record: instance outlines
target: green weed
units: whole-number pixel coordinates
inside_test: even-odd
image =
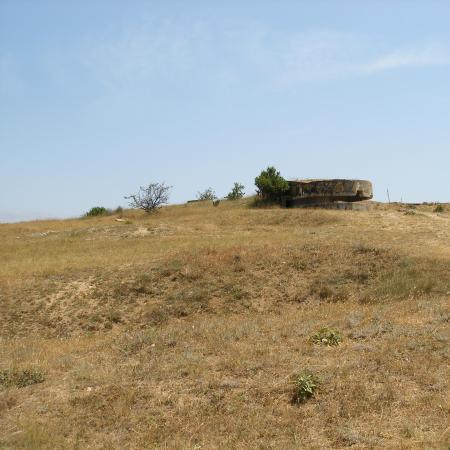
[[[325,327],[321,329],[311,337],[312,342],[322,345],[332,346],[336,346],[342,342],[342,338],[338,331]]]
[[[313,374],[309,372],[303,372],[295,377],[293,382],[294,388],[293,392],[292,403],[296,404],[300,404],[313,397],[317,389],[319,383],[317,377]]]

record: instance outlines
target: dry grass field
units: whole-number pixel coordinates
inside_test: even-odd
[[[60,221],[45,221],[0,225],[0,449],[336,449],[448,449],[449,437],[450,205],[438,214],[433,206],[377,205],[371,212],[250,208],[248,200],[221,203],[216,209],[209,202],[167,207],[152,216],[125,210],[123,222],[112,216]],[[298,397],[299,381],[308,379],[316,385],[312,396]],[[336,343],[316,335],[323,328],[333,329]]]

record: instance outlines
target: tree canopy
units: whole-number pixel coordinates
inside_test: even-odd
[[[264,199],[273,201],[280,200],[282,195],[289,189],[289,185],[287,181],[281,176],[279,170],[278,172],[274,166],[270,166],[266,168],[268,169],[262,171],[259,176],[255,177],[255,184],[258,190],[258,194],[260,194]]]

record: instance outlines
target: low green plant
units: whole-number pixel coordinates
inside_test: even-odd
[[[294,386],[292,399],[292,403],[297,404],[302,404],[307,400],[313,397],[317,389],[319,382],[317,377],[313,373],[306,371],[295,376],[293,383]]]
[[[231,191],[227,196],[227,199],[230,200],[234,200],[241,199],[244,195],[244,185],[241,184],[237,182],[235,182],[233,187]]]
[[[46,379],[43,373],[33,368],[29,369],[17,370],[7,370],[9,369],[0,370],[0,385],[3,385],[5,387],[15,386],[21,388],[31,385],[41,383]]]
[[[106,215],[108,214],[108,210],[106,208],[98,206],[94,207],[92,207],[86,214],[87,217],[101,216]]]
[[[444,212],[444,208],[443,205],[439,204],[434,208],[434,212],[439,213],[440,213]]]
[[[316,344],[331,346],[336,346],[342,342],[342,338],[339,332],[336,330],[325,327],[322,328],[311,337],[312,342]]]

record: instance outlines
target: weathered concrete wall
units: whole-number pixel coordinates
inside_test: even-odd
[[[296,203],[287,207],[296,208],[309,208],[332,209],[343,210],[364,211],[368,211],[373,209],[373,202],[369,201],[354,202],[336,201],[331,202],[311,203]]]
[[[290,190],[282,199],[282,205],[285,207],[308,206],[319,206],[340,201],[345,202],[358,202],[371,199],[373,196],[372,182],[365,180],[337,179],[323,179],[319,180],[295,180],[289,181]],[[355,208],[346,208],[349,209],[357,209]]]

